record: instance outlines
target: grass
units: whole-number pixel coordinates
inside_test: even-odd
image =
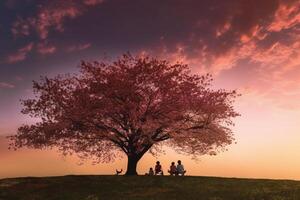
[[[159,176],[155,177],[145,176],[135,176],[131,177],[121,176],[72,176],[33,178],[20,178],[4,179],[0,180],[0,200],[107,200],[122,200],[126,199],[133,200],[159,200],[163,199],[182,200],[253,200],[300,200],[300,181],[276,180],[248,179],[223,178],[209,177],[179,177]]]

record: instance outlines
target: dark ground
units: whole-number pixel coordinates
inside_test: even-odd
[[[163,199],[182,200],[191,200],[195,199],[204,200],[300,200],[300,181],[276,180],[244,179],[205,177],[171,177],[167,176],[161,177],[137,176],[130,177],[122,176],[64,176],[62,177],[22,178],[4,179],[0,180],[0,200],[94,200],[114,200],[118,199],[141,200]]]

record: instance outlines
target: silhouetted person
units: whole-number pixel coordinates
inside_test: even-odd
[[[122,173],[123,171],[123,170],[122,168],[119,172],[116,168],[116,175],[118,175]]]
[[[186,170],[185,170],[183,165],[182,164],[180,160],[178,160],[177,164],[178,162],[176,169],[176,175],[179,175],[184,176],[186,172]]]
[[[162,166],[161,166],[159,161],[157,161],[155,167],[155,175],[163,175]]]
[[[152,167],[149,169],[148,175],[151,176],[155,175],[154,174],[154,171]]]
[[[171,176],[174,175],[176,175],[177,171],[177,169],[175,165],[175,162],[172,162],[170,168],[171,169],[167,171],[169,172]]]

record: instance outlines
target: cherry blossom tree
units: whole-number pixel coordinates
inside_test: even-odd
[[[156,154],[161,152],[162,146],[169,146],[179,152],[195,156],[207,154],[213,155],[221,151],[234,140],[232,132],[230,128],[233,124],[232,119],[239,115],[233,108],[233,102],[238,95],[235,91],[215,90],[210,88],[212,79],[210,75],[199,75],[191,73],[187,65],[179,63],[173,64],[167,61],[148,57],[134,56],[128,53],[113,62],[81,62],[80,73],[73,75],[60,75],[54,78],[42,77],[40,81],[33,83],[35,98],[22,101],[23,105],[22,113],[41,120],[33,125],[24,125],[19,128],[17,134],[11,137],[11,146],[16,149],[26,146],[39,149],[56,147],[64,154],[75,153],[82,158],[94,158],[98,162],[108,162],[122,155],[127,155],[128,162],[126,175],[137,175],[136,168],[138,162],[146,152]]]

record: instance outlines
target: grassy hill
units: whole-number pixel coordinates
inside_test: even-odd
[[[300,182],[296,181],[278,180],[242,179],[226,178],[204,177],[171,177],[167,176],[161,177],[135,176],[137,177],[113,176],[63,176],[64,177],[24,178],[4,179],[0,180],[0,200],[80,200],[114,200],[118,199],[141,200],[161,199],[184,200],[191,200],[195,199],[204,200],[300,200]]]

